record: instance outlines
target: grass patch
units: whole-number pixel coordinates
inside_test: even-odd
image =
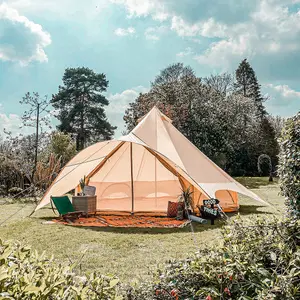
[[[267,186],[271,185],[278,184],[278,178],[273,178],[273,182],[269,182],[269,177],[235,177],[236,180],[240,183],[246,187],[250,189],[256,189],[261,187],[262,186]]]
[[[35,206],[30,203],[25,204],[15,203],[5,203],[0,206],[0,223],[10,216],[12,217],[2,225],[0,231],[0,238],[7,240],[18,240],[41,252],[46,251],[49,255],[53,254],[58,261],[72,261],[81,260],[80,268],[83,272],[96,270],[104,274],[114,274],[124,281],[129,282],[135,279],[145,279],[156,266],[170,259],[180,259],[185,258],[192,252],[211,246],[217,247],[220,243],[220,228],[223,222],[217,221],[215,226],[194,224],[195,235],[192,234],[190,226],[180,229],[108,228],[87,228],[66,226],[57,224],[49,225],[42,224],[45,220],[49,220],[56,216],[49,207],[41,209],[30,218],[27,217]],[[259,196],[273,205],[268,207],[244,197],[240,197],[240,213],[242,218],[252,218],[264,214],[268,217],[274,214],[280,214],[283,208],[284,202],[283,198],[278,195],[279,189],[277,184],[265,185],[261,184],[259,188],[254,190]],[[237,214],[231,214],[230,217],[235,218]],[[253,183],[260,180],[253,179]]]

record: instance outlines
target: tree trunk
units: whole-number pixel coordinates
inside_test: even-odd
[[[36,133],[35,150],[34,167],[34,169],[32,175],[32,180],[34,183],[34,177],[36,170],[37,165],[38,151],[38,140],[39,124],[39,115],[40,109],[40,105],[38,102],[37,107],[36,124]]]
[[[79,141],[80,139],[79,145],[80,143],[80,147],[79,151],[80,150],[84,149],[85,144],[84,129],[84,110],[83,112],[84,106],[84,96],[81,96],[81,100],[82,108],[80,114],[80,137]]]

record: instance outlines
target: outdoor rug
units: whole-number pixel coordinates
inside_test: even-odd
[[[103,215],[97,216],[76,219],[71,221],[67,222],[61,219],[54,219],[53,221],[57,223],[74,226],[99,227],[129,227],[152,228],[181,228],[187,225],[191,221],[185,220],[177,220],[173,218],[152,216],[145,216],[111,215]]]

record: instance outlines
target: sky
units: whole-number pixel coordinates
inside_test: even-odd
[[[114,126],[118,126],[115,136],[119,136],[124,129],[123,116],[128,103],[134,101],[140,92],[148,92],[151,82],[162,69],[173,63],[180,62],[191,66],[199,77],[203,77],[222,72],[233,73],[242,59],[247,58],[254,70],[262,87],[262,93],[270,99],[264,103],[269,114],[289,117],[300,111],[300,0],[167,0],[8,0],[4,1],[0,0],[0,133],[5,129],[17,134],[21,123],[20,117],[27,107],[18,103],[27,92],[37,92],[42,96],[57,93],[65,68],[86,66],[100,73],[105,73],[110,84],[106,94],[111,103],[106,109],[109,120]]]

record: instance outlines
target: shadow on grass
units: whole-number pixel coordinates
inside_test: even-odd
[[[266,177],[235,177],[236,180],[240,183],[246,187],[250,189],[257,189],[262,186],[273,185],[277,184],[278,183],[278,179],[276,178],[275,177],[273,182],[269,182],[268,179],[270,178]]]
[[[261,208],[266,208],[266,206],[248,205],[240,205],[240,208],[238,212],[234,213],[226,214],[230,217],[238,214],[239,213],[241,215],[258,214],[272,214],[274,213],[260,210],[257,210]]]

